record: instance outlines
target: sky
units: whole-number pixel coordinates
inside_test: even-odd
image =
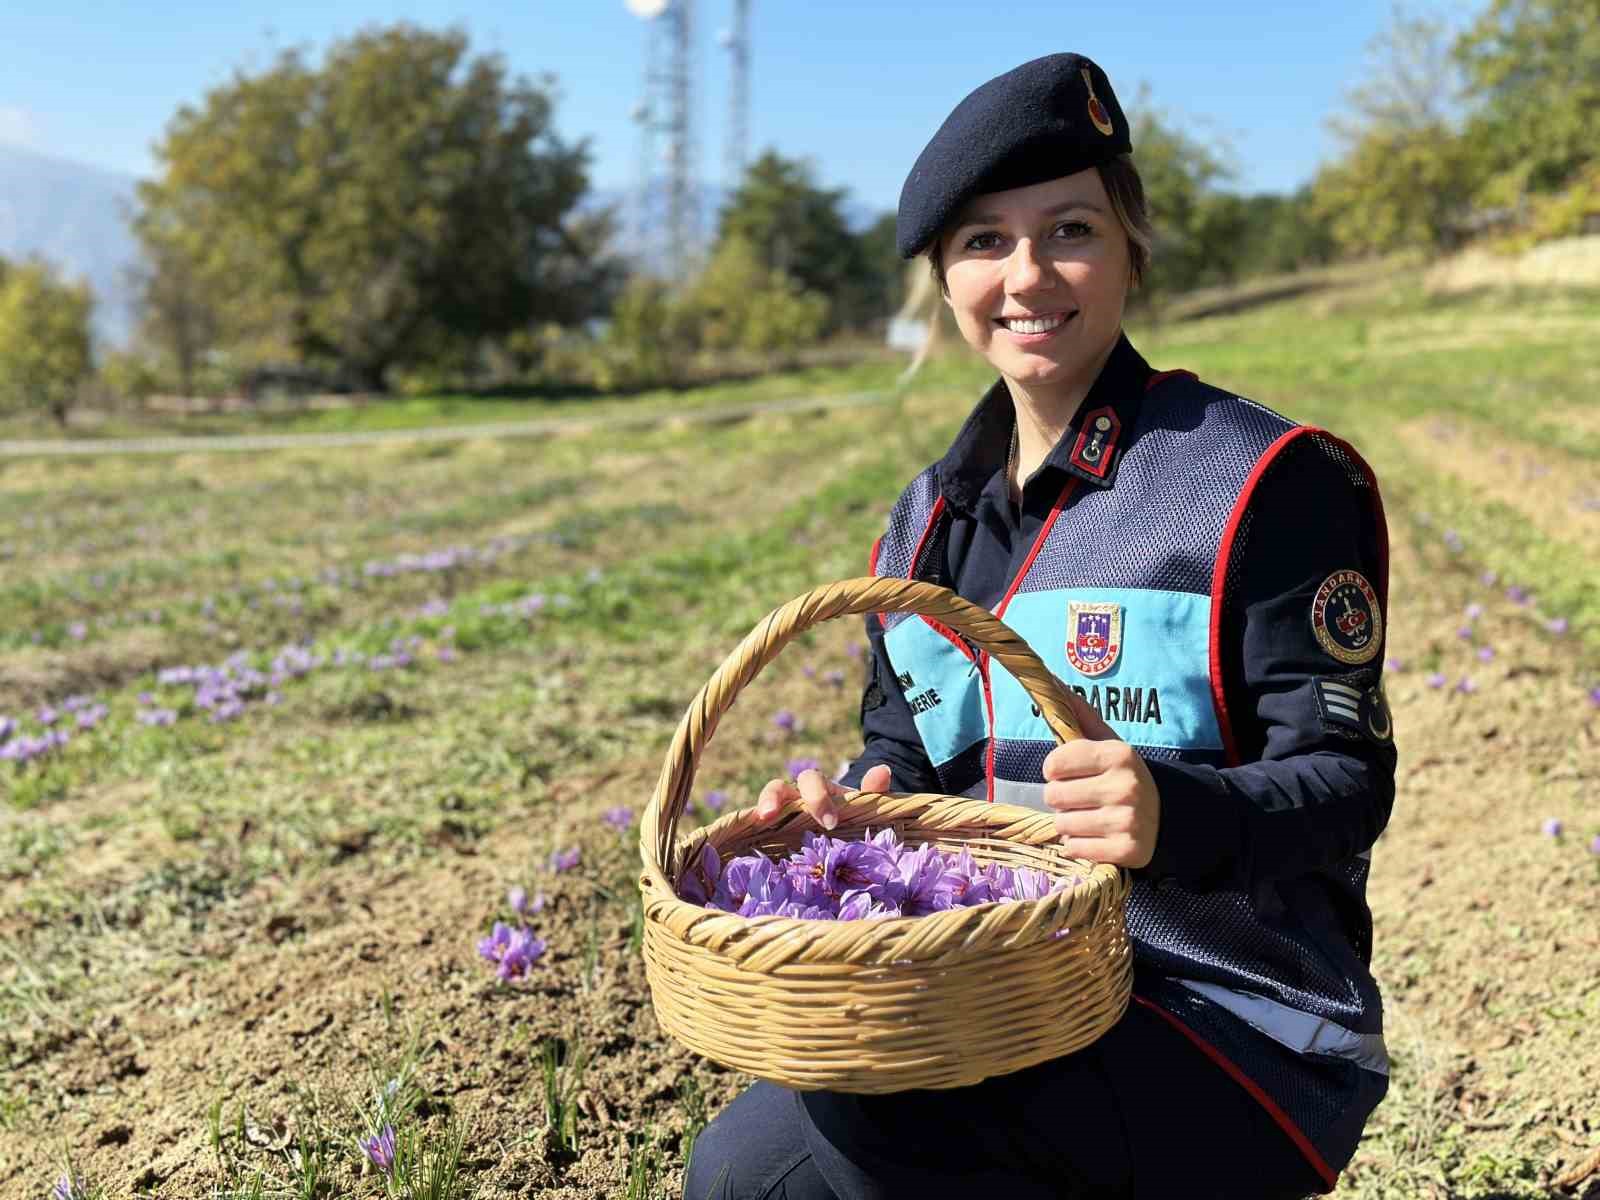
[[[1349,0],[1337,5],[1171,0],[1093,4],[1007,0],[1001,5],[945,0],[751,0],[751,153],[767,148],[811,161],[819,183],[848,189],[854,206],[892,212],[907,170],[952,106],[982,82],[1032,57],[1063,50],[1083,52],[1104,66],[1129,116],[1152,104],[1192,135],[1226,147],[1239,191],[1288,191],[1307,181],[1337,149],[1324,124],[1366,69],[1368,43],[1392,20],[1391,0]],[[315,58],[329,43],[369,26],[397,22],[465,29],[473,51],[500,53],[512,73],[555,78],[557,129],[565,139],[589,141],[594,186],[627,190],[640,176],[640,138],[630,114],[641,93],[648,28],[618,0],[413,0],[385,5],[366,0],[289,0],[259,7],[194,0],[26,3],[0,3],[0,141],[140,177],[155,172],[153,148],[173,112],[241,71],[262,70],[284,47],[306,47]],[[693,0],[698,78],[694,106],[702,180],[721,184],[729,58],[715,38],[731,19],[732,0]]]

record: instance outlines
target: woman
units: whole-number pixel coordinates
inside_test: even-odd
[[[1387,537],[1374,477],[1347,444],[1178,372],[1154,373],[1121,333],[1124,303],[1149,261],[1150,229],[1124,115],[1103,72],[1086,58],[1062,53],[1028,63],[982,86],[956,108],[912,168],[897,213],[901,253],[927,255],[964,338],[1000,375],[945,455],[907,486],[871,556],[873,573],[938,581],[999,615],[1070,688],[1085,740],[1058,746],[1017,681],[943,628],[907,614],[870,615],[871,673],[862,704],[865,751],[836,785],[814,771],[766,785],[757,808],[767,818],[797,800],[831,829],[836,799],[852,788],[976,795],[1051,811],[1069,853],[1130,868],[1136,999],[1120,1023],[1086,1050],[969,1088],[864,1096],[753,1086],[700,1135],[685,1185],[689,1200],[967,1195],[986,1187],[1005,1197],[1294,1197],[1331,1189],[1388,1083],[1378,992],[1368,969],[1371,923],[1363,894],[1371,847],[1390,815],[1395,758],[1380,678]]]

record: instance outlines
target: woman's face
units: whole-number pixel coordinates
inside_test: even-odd
[[[1113,212],[1098,170],[1091,168],[1072,175],[1021,188],[976,196],[943,234],[941,242],[949,302],[965,340],[1002,375],[1031,394],[1088,387],[1103,364],[1120,331],[1131,268],[1128,240]]]

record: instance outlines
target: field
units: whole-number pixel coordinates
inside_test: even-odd
[[[0,460],[0,713],[32,747],[59,729],[71,737],[0,770],[0,1194],[44,1196],[68,1162],[106,1196],[382,1196],[385,1187],[357,1144],[387,1119],[435,1174],[436,1196],[676,1197],[692,1136],[745,1082],[664,1040],[652,1016],[639,953],[637,821],[683,707],[727,651],[766,612],[817,583],[859,574],[899,486],[943,449],[986,379],[975,363],[944,360],[895,393],[887,370],[819,371],[727,390],[646,399],[665,415],[682,407],[883,387],[882,405],[535,438],[157,457]],[[1375,967],[1385,994],[1394,1081],[1338,1197],[1600,1197],[1600,403],[1600,296],[1581,293],[1430,298],[1392,277],[1234,315],[1134,332],[1155,366],[1184,368],[1353,440],[1382,480],[1393,546],[1389,687],[1400,754],[1399,799],[1374,861]],[[752,802],[758,785],[800,757],[834,768],[858,747],[861,628],[854,620],[814,630],[762,674],[722,725],[696,777],[700,814]],[[514,886],[545,899],[528,921],[549,946],[525,981],[501,982],[476,951]],[[439,411],[343,414],[339,429],[430,423]]]

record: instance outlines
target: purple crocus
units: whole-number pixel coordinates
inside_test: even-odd
[[[1389,656],[1385,658],[1384,666],[1385,670],[1398,673],[1404,670],[1404,660],[1394,656]]]
[[[1447,678],[1443,672],[1432,672],[1428,676],[1426,681],[1429,687],[1435,689],[1441,688],[1447,683]]]
[[[1563,617],[1557,617],[1546,621],[1545,626],[1548,632],[1556,636],[1561,636],[1567,634],[1569,627],[1569,622],[1567,618]]]
[[[1493,660],[1495,656],[1495,650],[1490,646],[1486,645],[1481,647],[1476,651],[1476,656],[1479,661],[1486,662]]]
[[[716,848],[707,842],[702,848],[700,853],[692,863],[688,865],[679,884],[679,897],[694,904],[708,905],[716,890],[721,871],[721,860]]]
[[[1600,834],[1596,834],[1589,843],[1589,849],[1592,854],[1600,857]]]
[[[1463,694],[1472,694],[1478,692],[1478,685],[1470,677],[1464,676],[1457,682],[1454,690],[1458,693]]]
[[[396,1136],[392,1125],[385,1124],[378,1135],[361,1140],[361,1147],[371,1163],[386,1175],[391,1174],[394,1169],[396,1153]]]
[[[1466,618],[1470,621],[1475,621],[1483,616],[1484,608],[1480,603],[1474,602],[1467,605],[1465,612]]]
[[[706,808],[713,812],[719,812],[725,805],[727,801],[727,794],[721,790],[710,790],[704,795],[703,802]]]
[[[842,688],[845,681],[845,677],[843,671],[836,670],[829,670],[823,677],[826,683],[835,688]]]
[[[550,869],[556,873],[564,873],[573,869],[578,866],[581,856],[579,847],[572,847],[565,850],[557,850],[552,853],[550,859]]]
[[[633,811],[629,806],[620,805],[608,808],[601,817],[604,822],[620,832],[626,832],[633,824]]]
[[[786,771],[791,779],[797,779],[800,774],[807,770],[820,769],[820,764],[817,759],[809,757],[801,757],[789,760],[786,764]]]
[[[1546,836],[1554,838],[1558,837],[1563,833],[1564,825],[1561,819],[1555,817],[1551,817],[1544,820],[1541,827],[1542,833]]]
[[[798,723],[796,716],[791,710],[781,709],[773,716],[773,724],[780,729],[787,733],[793,733],[797,729]]]
[[[5,742],[17,728],[17,722],[12,718],[8,716],[0,716],[0,742]]]
[[[86,1200],[86,1187],[81,1176],[63,1173],[59,1178],[52,1190],[50,1200]]]

